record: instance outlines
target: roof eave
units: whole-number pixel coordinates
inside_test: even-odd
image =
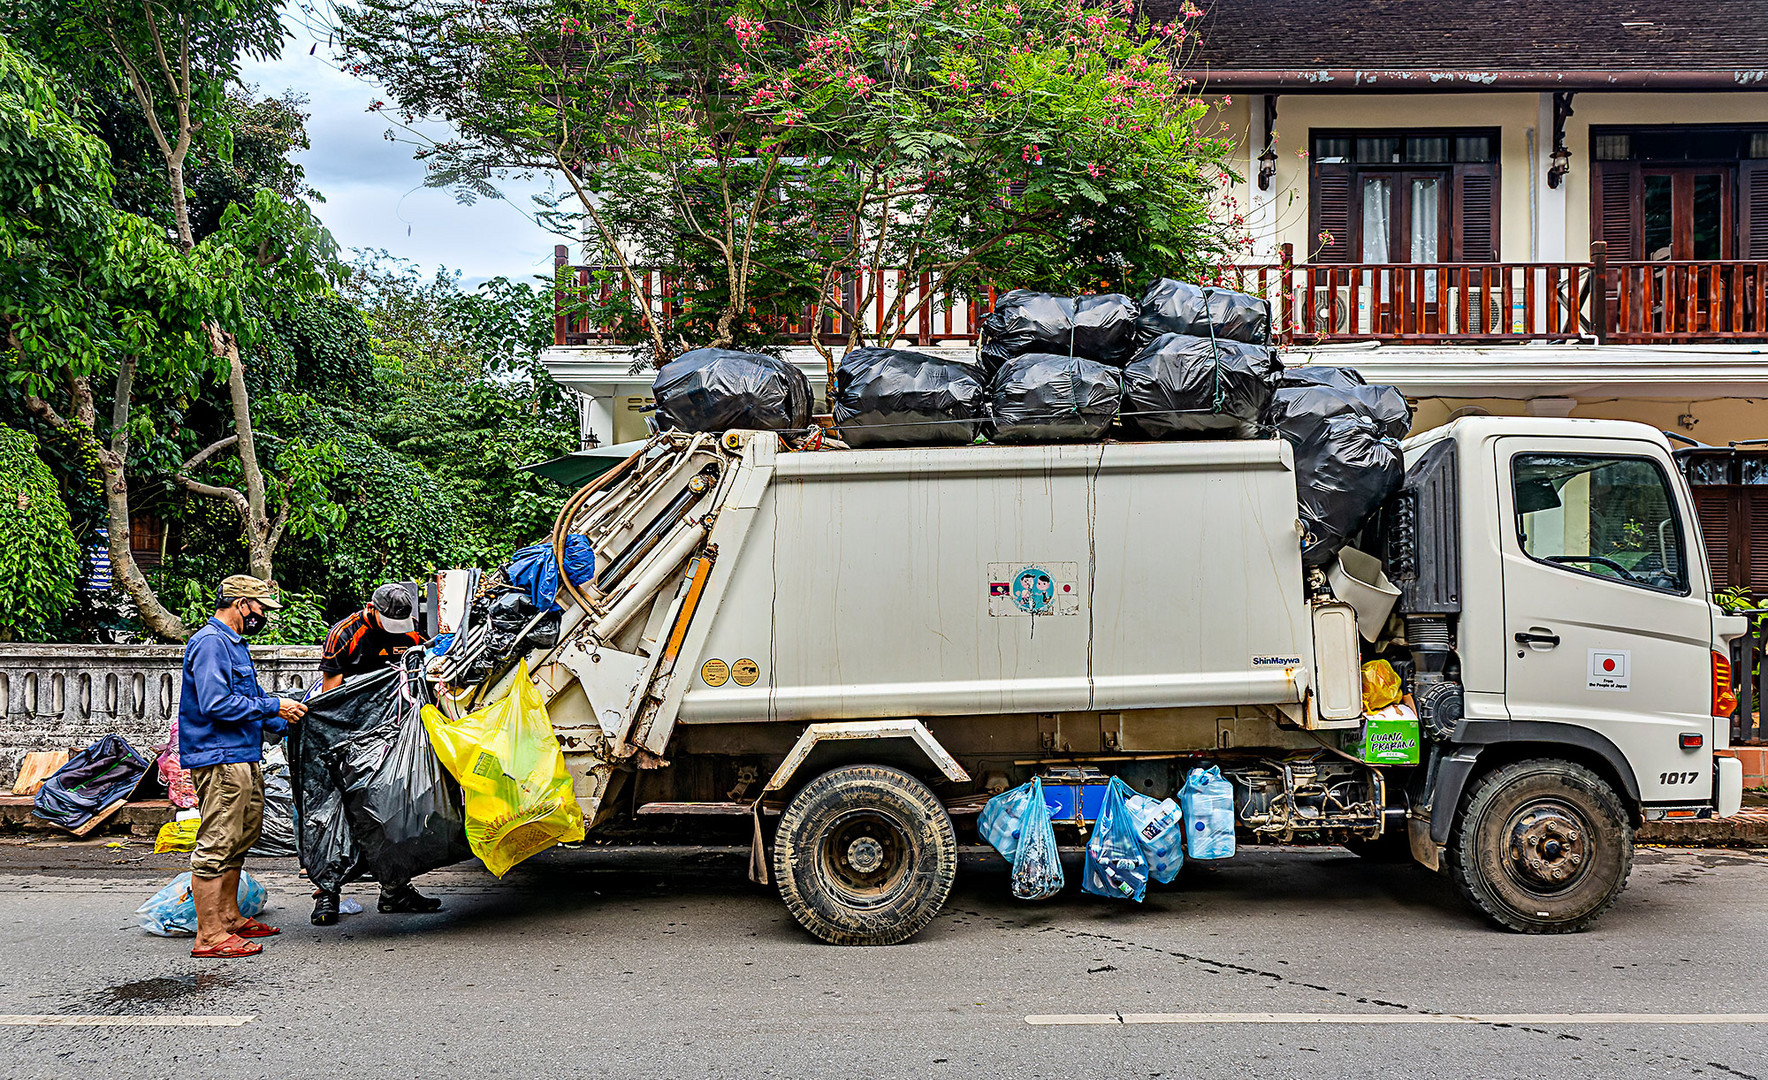
[[[1425,68],[1400,69],[1388,68],[1234,69],[1203,68],[1192,71],[1203,92],[1228,91],[1279,93],[1416,93],[1525,91],[1643,91],[1676,92],[1768,91],[1768,69],[1611,71],[1595,70],[1538,71]]]

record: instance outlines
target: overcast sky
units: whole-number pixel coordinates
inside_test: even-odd
[[[271,96],[290,88],[308,97],[310,150],[298,156],[309,182],[326,200],[314,209],[344,248],[380,248],[417,263],[426,273],[440,266],[461,271],[468,285],[498,275],[520,278],[550,273],[554,237],[522,216],[533,211],[529,196],[545,184],[505,186],[512,205],[492,200],[459,206],[451,191],[423,188],[423,164],[412,159],[413,146],[386,141],[387,120],[365,110],[380,94],[373,85],[341,73],[326,61],[326,43],[320,39],[316,55],[308,54],[316,43],[306,28],[290,25],[296,37],[287,43],[281,61],[246,64],[243,79]]]

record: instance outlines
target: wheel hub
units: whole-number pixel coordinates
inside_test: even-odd
[[[846,852],[847,863],[860,874],[872,874],[882,866],[884,859],[884,848],[876,839],[869,836],[862,836],[852,841]]]
[[[1569,808],[1553,805],[1537,804],[1525,807],[1512,819],[1508,857],[1510,871],[1523,883],[1537,889],[1557,890],[1566,887],[1583,871],[1588,860],[1588,827]]]

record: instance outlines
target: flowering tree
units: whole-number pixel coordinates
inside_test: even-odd
[[[638,294],[640,263],[677,267],[686,279],[685,317],[667,326],[642,304],[636,313],[658,359],[691,344],[730,345],[762,333],[808,301],[887,306],[881,340],[894,339],[940,294],[972,292],[993,281],[1068,289],[1187,269],[1225,246],[1225,230],[1209,219],[1209,194],[1226,161],[1227,143],[1202,131],[1206,110],[1181,71],[1194,17],[1158,25],[1139,17],[1133,4],[1109,8],[1068,0],[739,0],[360,0],[340,8],[340,33],[347,69],[385,84],[408,132],[422,119],[446,119],[459,136],[421,146],[434,183],[484,195],[501,171],[550,171],[574,197],[565,225],[581,225],[590,249]],[[877,295],[877,278],[860,270],[898,267],[933,286]]]

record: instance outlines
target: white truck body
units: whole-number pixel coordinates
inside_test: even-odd
[[[1514,929],[1577,929],[1599,914],[1586,864],[1631,857],[1631,823],[1668,812],[1735,812],[1742,773],[1715,756],[1729,733],[1712,692],[1717,660],[1744,626],[1714,605],[1692,503],[1663,436],[1640,425],[1598,421],[1475,418],[1411,439],[1406,511],[1384,512],[1373,540],[1386,545],[1403,598],[1384,647],[1413,650],[1421,710],[1436,727],[1420,766],[1396,769],[1344,763],[1362,724],[1356,615],[1303,569],[1293,456],[1282,439],[892,450],[786,449],[773,433],[667,434],[569,503],[554,538],[587,534],[598,556],[595,586],[569,588],[560,643],[526,656],[567,752],[588,821],[620,823],[651,814],[749,813],[761,867],[767,815],[784,809],[774,870],[797,877],[814,812],[866,801],[819,788],[846,767],[897,765],[942,789],[934,806],[945,827],[991,793],[1042,768],[1085,765],[1123,774],[1157,795],[1203,758],[1240,763],[1241,826],[1265,838],[1370,844],[1396,834],[1425,865],[1471,874],[1470,899]],[[1478,842],[1528,850],[1513,867],[1523,901],[1483,894],[1471,853]],[[893,941],[926,912],[843,932],[801,911],[808,879],[780,885],[798,918],[826,940]],[[1595,792],[1559,811],[1550,792],[1506,811],[1506,796],[1558,783]],[[912,851],[903,811],[880,812],[883,849]],[[1539,926],[1506,911],[1545,904],[1537,892],[1567,897]],[[459,705],[495,698],[512,674],[468,692]],[[856,864],[871,865],[875,844],[863,836]]]

